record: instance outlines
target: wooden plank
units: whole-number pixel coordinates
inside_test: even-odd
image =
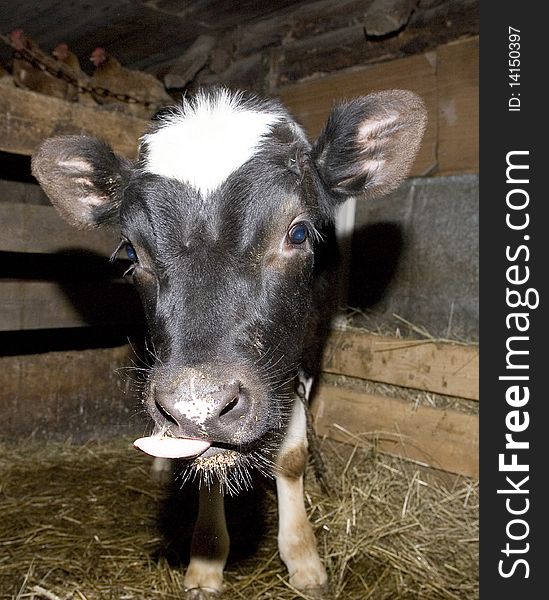
[[[15,87],[7,78],[1,78],[0,83],[0,150],[17,154],[31,155],[40,142],[50,136],[68,134],[85,134],[97,136],[109,142],[116,152],[132,158],[136,156],[139,137],[143,134],[147,124],[145,120],[118,112],[80,105]]]
[[[398,399],[367,394],[343,388],[320,386],[312,405],[313,417],[317,433],[341,441],[353,444],[364,442],[376,443],[378,450],[419,462],[432,467],[471,477],[478,477],[478,416],[424,406],[415,407],[413,403]]]
[[[479,88],[479,41],[477,37],[469,40],[446,45],[439,48],[437,54],[438,122],[439,135],[438,152],[439,172],[444,173],[477,172],[479,168],[479,104],[478,100]]]
[[[341,0],[334,2],[319,0],[295,7],[283,14],[276,14],[272,18],[258,20],[232,32],[230,44],[222,43],[227,46],[237,59],[252,54],[275,53],[276,59],[270,79],[279,86],[347,68],[365,65],[425,52],[450,41],[478,34],[478,24],[479,0],[449,0],[417,4],[407,24],[395,35],[372,38],[364,33],[372,23],[365,13],[373,8],[371,0]],[[264,82],[257,82],[258,90]]]
[[[10,281],[0,281],[0,331],[7,331],[35,329],[79,327],[95,325],[133,324],[139,316],[139,304],[132,287],[125,283],[100,281],[69,283],[59,283],[40,281]]]
[[[432,173],[441,174],[478,171],[478,94],[479,90],[478,73],[478,37],[440,46],[431,52],[366,67],[357,68],[283,87],[279,91],[280,97],[314,138],[320,131],[335,100],[365,94],[382,89],[401,88],[409,89],[419,94],[426,102],[429,121],[419,154],[411,171],[413,177]]]
[[[444,342],[433,342],[426,340],[414,340],[372,335],[359,331],[333,331],[329,339],[324,353],[323,370],[329,373],[343,375],[474,400],[479,400],[479,359],[478,345],[461,345]]]
[[[390,62],[344,72],[312,80],[281,88],[278,93],[281,99],[304,126],[313,138],[319,134],[336,99],[350,98],[376,91],[394,88],[407,89],[414,91],[420,95],[426,103],[429,120],[421,148],[411,171],[411,175],[424,175],[434,169],[436,165],[437,119],[436,76],[436,55],[432,52]]]
[[[79,231],[71,227],[61,218],[53,207],[36,205],[4,203],[0,203],[0,222],[2,226],[0,230],[0,251],[44,253],[55,253],[70,250],[87,250],[105,256],[110,256],[115,249],[118,242],[118,237],[114,231],[107,229]]]
[[[0,179],[0,204],[6,203],[15,204],[30,204],[46,206],[52,206],[45,193],[39,185],[35,183],[16,181],[12,181],[4,179]],[[3,217],[0,221],[3,223]]]
[[[135,435],[143,431],[143,420],[139,416],[139,395],[131,393],[133,387],[129,379],[131,372],[123,369],[130,366],[135,353],[126,345],[111,348],[71,351],[47,352],[37,354],[0,357],[0,412],[2,416],[2,436],[6,439],[19,439],[32,436],[50,441],[54,439],[80,441],[105,438],[122,435]]]
[[[364,14],[365,31],[367,36],[383,36],[397,31],[407,24],[413,11],[417,6],[416,0],[374,0]]]

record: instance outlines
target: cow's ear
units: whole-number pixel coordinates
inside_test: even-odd
[[[401,90],[392,90],[371,94],[351,101],[338,104],[333,108],[323,131],[313,147],[312,156],[323,182],[339,201],[349,196],[364,195],[368,198],[378,197],[394,189],[407,175],[420,145],[427,119],[424,103],[415,93]]]
[[[117,222],[119,208],[123,193],[129,179],[132,165],[130,161],[115,154],[107,144],[97,138],[82,136],[51,137],[42,143],[32,157],[32,172],[62,217],[74,226],[81,229],[96,227]]]

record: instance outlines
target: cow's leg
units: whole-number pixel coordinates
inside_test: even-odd
[[[167,458],[155,457],[151,466],[151,476],[154,481],[165,484],[171,482],[172,476],[172,460]]]
[[[327,590],[327,574],[318,554],[315,536],[305,510],[303,488],[303,478],[308,456],[307,430],[305,409],[301,400],[296,398],[289,427],[277,459],[278,469],[276,480],[278,497],[279,523],[278,543],[281,558],[288,569],[291,585],[298,589],[322,593]]]
[[[187,600],[195,600],[208,598],[221,592],[223,580],[223,572],[229,550],[229,538],[225,520],[224,501],[218,485],[212,485],[210,489],[203,485],[200,490],[198,518],[193,533],[191,547],[191,557],[184,581]]]

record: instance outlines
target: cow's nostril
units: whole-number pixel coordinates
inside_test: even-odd
[[[155,400],[155,404],[156,408],[163,417],[169,422],[177,426],[179,426],[179,424],[177,420],[168,412],[166,408],[161,405],[158,401],[159,400]]]
[[[219,417],[221,418],[232,410],[236,408],[238,404],[240,399],[240,395],[237,395],[234,397],[225,404],[219,413]]]
[[[159,426],[169,429],[172,435],[185,438],[205,437],[218,443],[233,443],[250,422],[253,405],[253,397],[249,389],[238,380],[233,379],[223,382],[204,376],[198,378],[192,371],[190,376],[175,382],[161,390],[154,387],[148,401]]]

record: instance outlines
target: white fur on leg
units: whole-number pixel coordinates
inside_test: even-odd
[[[278,458],[279,470],[276,479],[278,497],[279,525],[278,543],[281,558],[288,568],[291,585],[301,590],[325,588],[327,584],[327,575],[318,553],[314,533],[305,510],[303,491],[303,474],[307,457],[307,438],[305,409],[300,399],[295,399],[292,418]],[[310,384],[306,386],[307,394],[310,389]]]
[[[189,598],[207,597],[207,593],[221,593],[223,580],[223,572],[229,550],[229,538],[225,520],[224,501],[218,486],[213,486],[209,489],[203,485],[200,490],[198,518],[194,529],[191,546],[191,559],[185,576],[184,583]],[[199,590],[203,590],[204,594],[200,594]]]

